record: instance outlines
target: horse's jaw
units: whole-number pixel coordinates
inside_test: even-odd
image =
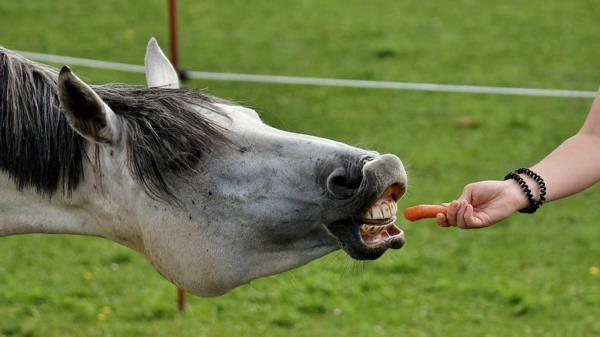
[[[305,249],[281,252],[273,251],[260,253],[260,258],[252,257],[240,258],[241,252],[235,247],[223,248],[217,251],[223,254],[218,258],[213,258],[214,255],[206,254],[198,255],[190,254],[188,250],[181,249],[181,253],[187,255],[177,255],[165,254],[165,250],[156,250],[159,256],[155,256],[150,252],[146,255],[161,275],[179,287],[197,296],[210,297],[222,295],[240,286],[245,285],[256,279],[278,274],[301,266],[339,249],[334,239],[321,246],[312,246]],[[235,258],[230,260],[226,255],[235,254]],[[169,263],[171,257],[177,263]]]

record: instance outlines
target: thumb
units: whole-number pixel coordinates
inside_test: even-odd
[[[473,191],[473,184],[467,184],[463,189],[463,191],[461,195],[458,200],[465,200],[470,203],[471,203]]]

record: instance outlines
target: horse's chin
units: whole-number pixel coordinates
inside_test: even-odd
[[[361,216],[353,218],[344,219],[327,225],[328,230],[335,236],[340,247],[351,257],[358,260],[373,260],[378,258],[385,253],[386,249],[399,249],[405,244],[405,236],[403,231],[395,224],[396,220],[396,202],[400,196],[404,193],[403,189],[400,191],[398,186],[392,185],[373,203],[368,208]]]

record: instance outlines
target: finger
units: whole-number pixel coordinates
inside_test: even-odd
[[[467,210],[465,214],[465,219],[466,223],[469,228],[479,228],[486,227],[483,220],[477,217],[475,217],[474,213],[474,209],[472,205],[468,205]]]
[[[436,223],[441,227],[448,227],[452,226],[447,222],[446,216],[442,213],[438,213],[436,216]]]
[[[456,217],[456,213],[458,208],[459,202],[455,200],[451,202],[448,208],[447,217],[446,215],[447,221],[450,225],[454,226],[457,224]]]
[[[474,210],[473,206],[469,204],[466,209],[464,217],[465,219],[465,223],[468,228],[473,228],[478,226],[475,224],[475,220],[476,220],[473,215],[474,211]]]
[[[461,228],[467,228],[465,222],[465,218],[464,220],[465,213],[467,206],[467,202],[464,200],[460,202],[459,210],[458,208],[457,213],[457,226]]]

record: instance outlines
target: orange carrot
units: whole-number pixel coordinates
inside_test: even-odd
[[[447,207],[440,205],[419,205],[411,207],[405,209],[404,214],[405,218],[410,221],[414,221],[419,220],[426,218],[435,218],[437,214],[442,213],[447,215]]]

